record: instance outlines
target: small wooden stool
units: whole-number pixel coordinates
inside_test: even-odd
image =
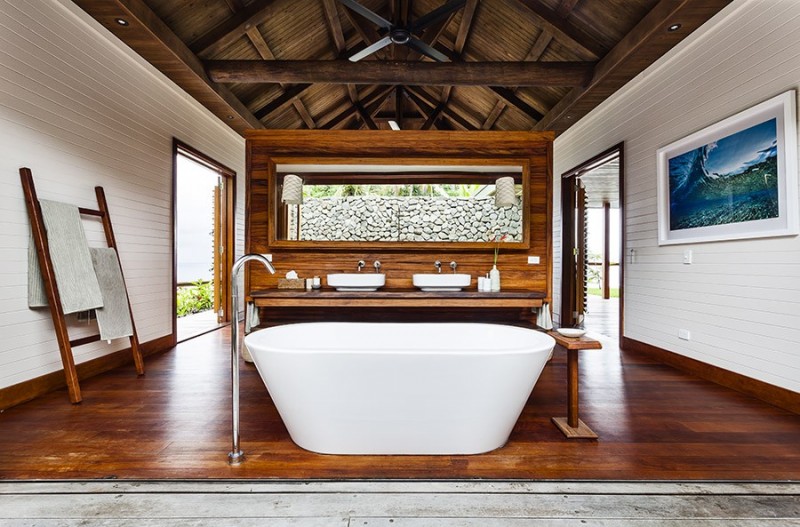
[[[554,330],[547,333],[556,340],[557,345],[567,350],[568,361],[567,366],[568,376],[567,380],[568,398],[568,417],[553,417],[552,421],[569,439],[576,438],[588,438],[595,439],[599,436],[589,428],[584,422],[579,419],[579,379],[578,375],[579,355],[580,350],[602,349],[602,345],[599,341],[585,336],[574,338],[565,337]]]

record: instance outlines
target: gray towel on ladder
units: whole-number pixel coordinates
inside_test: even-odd
[[[85,311],[103,306],[103,299],[93,265],[87,241],[77,206],[46,200],[40,200],[42,215],[47,237],[50,255],[60,296],[62,307],[65,314]],[[47,305],[47,300],[35,246],[31,237],[29,248],[28,290],[30,307],[42,307]]]
[[[124,282],[116,251],[112,248],[90,248],[91,256],[99,285],[102,292],[103,302],[103,307],[95,310],[101,339],[109,340],[133,335],[130,311]]]

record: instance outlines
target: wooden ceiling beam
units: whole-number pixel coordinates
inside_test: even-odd
[[[546,30],[542,30],[526,56],[524,61],[538,61],[542,56],[553,39],[553,34]],[[487,117],[480,129],[486,130],[490,130],[494,125],[505,108],[511,103],[498,93],[499,99]],[[543,116],[542,112],[537,111],[528,115],[538,122]],[[516,95],[517,88],[511,91]],[[534,115],[539,115],[539,117],[534,117]]]
[[[563,98],[535,125],[534,130],[564,130],[590,111],[601,101],[608,97],[659,58],[733,0],[661,0],[611,51],[597,64],[593,78],[586,86],[574,88]],[[668,26],[679,21],[682,28],[673,32],[666,31]]]
[[[265,128],[262,124],[238,98],[225,86],[218,85],[207,76],[202,62],[180,39],[147,5],[143,0],[75,0],[76,4],[93,17],[145,59],[227,124],[239,133],[251,128]],[[122,17],[130,23],[123,27],[114,20]]]
[[[517,95],[515,90],[505,87],[497,87],[493,86],[488,88],[507,104],[515,107],[524,113],[533,120],[539,122],[544,116],[544,115]]]
[[[558,13],[547,8],[538,0],[516,0],[522,5],[527,8],[528,12],[536,18],[538,24],[542,28],[555,35],[557,39],[573,49],[580,54],[587,55],[587,58],[594,59],[602,57],[605,53],[604,47],[591,36],[580,29],[566,22]]]
[[[336,50],[337,56],[343,56],[347,49],[347,42],[341,24],[338,11],[335,0],[323,0],[323,5],[325,12],[326,24],[331,34]],[[359,102],[357,88],[352,84],[348,84],[347,89],[350,100],[354,104]]]
[[[225,0],[231,11],[235,13],[236,12],[242,10],[245,6],[243,0]]]
[[[335,0],[322,0],[325,13],[325,18],[326,24],[330,33],[336,49],[337,55],[343,52],[347,47],[338,11]]]
[[[479,0],[467,0],[463,10],[462,17],[452,51],[460,57],[462,55],[465,44],[470,31]],[[449,101],[453,87],[451,84],[443,88],[441,98],[442,103],[446,105]]]
[[[444,106],[440,114],[445,117],[458,128],[464,130],[473,130],[478,129],[481,123],[472,116],[468,115],[463,112],[457,112],[453,107]],[[417,104],[421,104],[433,110],[440,104],[436,96],[432,95],[421,87],[413,86],[415,87],[407,86],[406,90],[411,98],[416,100]]]
[[[486,119],[482,125],[480,130],[491,130],[495,124],[502,112],[505,108],[507,106],[506,103],[501,100],[496,103],[496,104],[490,112]]]
[[[362,105],[370,115],[379,109],[393,90],[394,86],[379,86],[367,95],[362,97]],[[319,128],[331,129],[335,129],[345,122],[358,111],[355,105],[348,105],[348,107],[333,116],[329,118],[326,116],[319,120]]]
[[[446,106],[446,102],[440,102],[430,113],[420,129],[423,130],[428,130],[432,129],[435,125],[436,121],[440,118]]]
[[[462,12],[462,17],[456,37],[455,42],[454,51],[460,55],[463,51],[467,39],[470,32],[479,1],[480,0],[467,0]]]
[[[256,49],[261,58],[265,60],[275,60],[275,56],[261,33],[255,25],[246,30],[245,34]],[[316,123],[305,105],[300,98],[296,96],[290,100],[301,119],[310,130],[316,128]],[[243,8],[243,4],[241,0],[226,0],[230,8],[236,13],[236,11]],[[285,90],[285,86],[281,84],[281,88]]]
[[[241,10],[225,21],[208,31],[190,44],[190,49],[200,57],[206,58],[216,55],[245,35],[247,31],[256,27],[267,20],[273,13],[276,0],[255,0],[252,4]]]
[[[261,33],[256,26],[248,28],[245,34],[256,49],[260,57],[265,60],[275,60],[275,56]],[[290,101],[298,113],[300,117],[309,129],[317,128],[313,118],[302,100],[296,96]],[[241,0],[227,0],[230,9],[235,11],[243,5]],[[282,90],[287,88],[283,85],[281,85]]]
[[[285,89],[284,93],[283,93],[260,109],[254,112],[255,117],[259,119],[263,119],[267,117],[271,114],[285,108],[293,102],[293,100],[301,95],[313,85],[310,84],[297,84]]]
[[[582,86],[592,77],[595,63],[585,62],[468,62],[450,63],[370,61],[354,63],[347,61],[252,61],[233,60],[229,61],[206,61],[206,68],[211,80],[223,83],[316,83],[339,84],[382,84],[403,85],[411,82],[415,85],[446,86],[450,85],[479,86],[493,85],[504,86]]]
[[[562,0],[558,6],[555,11],[557,15],[563,19],[566,19],[571,13],[574,9],[577,4],[580,0]]]
[[[295,98],[292,103],[298,113],[305,124],[309,129],[314,129],[318,127],[314,120],[304,103],[297,98]]]
[[[355,101],[354,106],[361,120],[365,126],[369,129],[374,130],[378,130],[379,128],[368,111],[364,107],[361,103]]]

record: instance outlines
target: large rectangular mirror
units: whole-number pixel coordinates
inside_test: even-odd
[[[344,247],[353,244],[376,246],[445,243],[450,247],[484,245],[500,239],[521,248],[527,246],[528,234],[527,196],[529,167],[526,159],[376,159],[287,158],[273,160],[271,174],[274,217],[270,234],[274,244],[291,246]]]

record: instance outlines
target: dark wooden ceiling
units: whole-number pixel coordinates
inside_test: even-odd
[[[337,0],[74,0],[77,4],[234,129],[387,128],[392,119],[403,129],[484,130],[565,130],[733,0],[467,0],[448,17],[415,35],[450,59],[439,63],[402,45],[392,44],[356,63],[346,59],[384,36],[378,27]],[[443,0],[359,0],[361,4],[391,22],[414,21],[445,4]]]

